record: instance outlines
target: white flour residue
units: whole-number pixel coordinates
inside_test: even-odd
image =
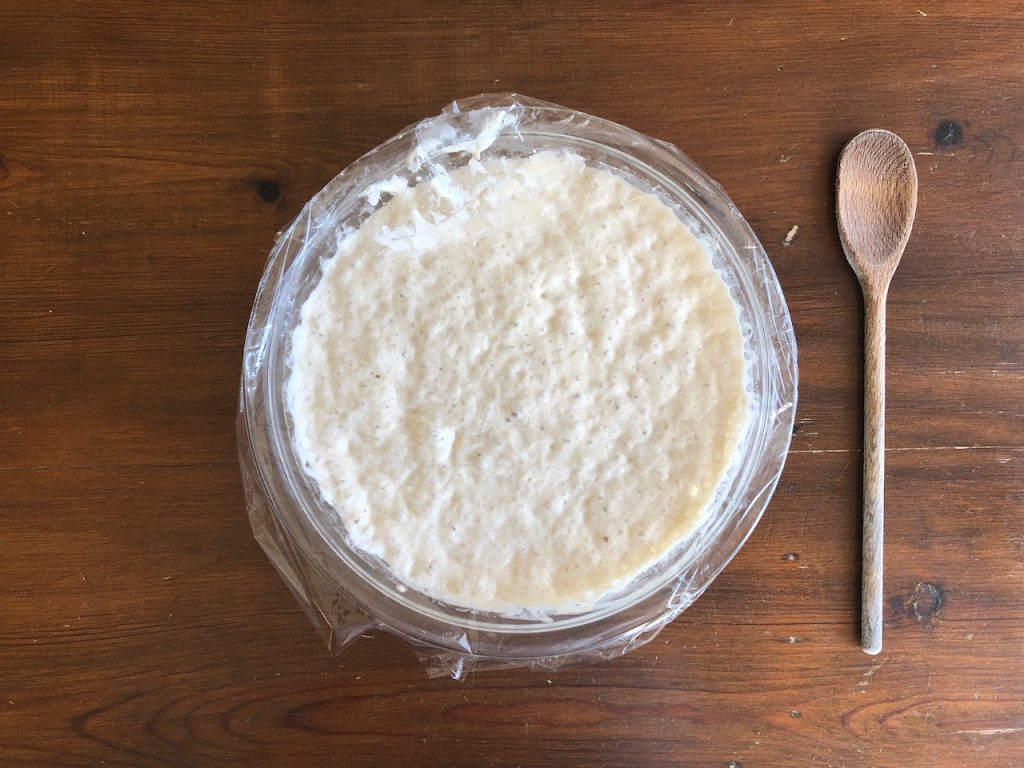
[[[491,147],[506,126],[515,124],[516,116],[508,110],[500,109],[481,109],[466,114],[464,119],[471,121],[471,129],[460,132],[451,123],[438,121],[425,121],[416,127],[416,146],[410,154],[407,164],[409,170],[414,173],[426,163],[433,154],[454,154],[464,152],[472,155],[473,159],[479,160],[481,154]]]

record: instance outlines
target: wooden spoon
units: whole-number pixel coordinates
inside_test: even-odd
[[[865,312],[865,369],[861,641],[863,650],[872,655],[879,653],[882,645],[885,374],[886,300],[891,279],[900,261],[911,232],[916,210],[918,180],[913,157],[908,147],[897,135],[885,130],[869,130],[859,134],[847,144],[840,155],[837,178],[837,223],[844,251],[862,287]]]

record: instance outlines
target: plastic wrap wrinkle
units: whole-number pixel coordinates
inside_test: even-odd
[[[748,538],[775,488],[789,447],[796,404],[796,345],[785,299],[763,247],[723,191],[672,144],[649,138],[608,121],[514,94],[497,94],[454,101],[442,114],[411,126],[346,168],[309,202],[275,242],[257,292],[244,349],[237,432],[246,501],[254,536],[334,654],[371,629],[380,627],[408,641],[431,677],[447,674],[459,680],[473,670],[512,667],[555,669],[566,665],[620,656],[648,642],[702,593]],[[664,561],[602,607],[584,615],[500,617],[454,609],[390,583],[378,564],[366,562],[334,541],[317,516],[319,497],[293,456],[281,402],[289,332],[325,258],[329,258],[341,240],[399,190],[443,178],[453,169],[487,156],[526,156],[551,147],[579,154],[587,163],[622,175],[639,188],[653,190],[705,244],[741,311],[747,369],[757,400],[756,420],[744,445],[748,454],[717,490],[711,518]]]

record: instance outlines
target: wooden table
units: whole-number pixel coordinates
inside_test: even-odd
[[[388,4],[5,3],[0,13],[0,764],[7,766],[1024,766],[1024,8],[1018,3],[935,3],[772,3]],[[509,671],[430,681],[401,641],[375,634],[332,659],[251,536],[241,493],[234,428],[242,340],[254,291],[274,236],[342,166],[458,95],[511,90],[576,107],[678,144],[724,186],[765,244],[787,294],[801,351],[799,424],[779,490],[750,541],[708,592],[651,644],[618,661],[552,673]],[[873,659],[858,649],[861,302],[835,233],[832,194],[836,154],[847,138],[867,127],[887,127],[905,136],[918,161],[921,189],[916,229],[890,294],[886,649]]]

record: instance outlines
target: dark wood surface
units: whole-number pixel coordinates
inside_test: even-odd
[[[1024,57],[1024,5],[1006,2],[921,3],[520,4],[5,2],[0,9],[0,764],[7,766],[965,766],[1024,766]],[[722,184],[764,242],[786,292],[801,348],[799,427],[778,492],[750,541],[705,596],[649,645],[620,660],[553,673],[509,671],[430,681],[401,641],[375,634],[332,659],[250,535],[241,492],[233,427],[243,335],[252,297],[274,235],[341,168],[406,125],[459,96],[509,89],[589,111],[678,144]],[[854,133],[871,126],[896,130],[916,153],[921,183],[917,225],[890,293],[885,650],[873,659],[858,649],[862,302],[835,235],[832,182],[838,150]]]

